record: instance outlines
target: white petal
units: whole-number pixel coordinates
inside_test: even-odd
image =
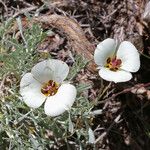
[[[103,67],[103,68],[100,69],[99,72],[100,77],[104,79],[104,80],[111,81],[116,82],[114,83],[120,82],[124,82],[128,81],[132,78],[132,74],[130,72],[122,71],[124,70],[119,70],[115,72]]]
[[[140,59],[138,51],[132,43],[127,41],[125,41],[121,43],[117,52],[117,58],[121,59],[122,60],[122,64],[121,69],[131,72],[135,72],[139,70],[140,66]]]
[[[103,41],[99,44],[98,44],[96,49],[94,53],[94,59],[96,64],[102,66],[104,66],[106,62],[107,58],[113,56],[116,50],[117,43],[116,43],[114,39],[109,38]]]
[[[44,106],[45,114],[49,115],[47,116],[53,116],[51,117],[57,116],[61,114],[65,111],[70,109],[74,102],[76,97],[76,89],[73,85],[69,84],[62,84],[58,90],[58,93],[57,91],[56,95],[48,97],[46,101]]]
[[[31,72],[35,78],[41,82],[46,82],[50,80],[53,80],[59,83],[61,83],[67,76],[69,72],[69,68],[67,64],[64,62],[60,60],[52,59],[48,59],[50,60],[47,60],[40,62],[33,67],[31,71]]]
[[[26,73],[22,78],[20,84],[20,94],[22,95],[23,99],[23,100],[29,107],[36,108],[40,107],[42,105],[46,98],[41,92],[41,86],[42,86],[38,81],[34,79],[32,74],[30,73]]]

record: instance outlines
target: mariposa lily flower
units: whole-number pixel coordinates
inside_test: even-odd
[[[99,67],[98,68],[100,69],[99,72],[100,77],[108,81],[112,81],[116,83],[119,82],[125,82],[131,79],[132,77],[131,71],[132,72],[136,72],[139,70],[140,66],[140,59],[138,51],[132,43],[128,41],[124,41],[118,45],[116,41],[113,39],[108,38],[100,43],[101,44],[98,44],[94,54],[94,58],[95,62]]]
[[[57,116],[61,114],[65,111],[70,109],[74,102],[76,97],[76,88],[72,85],[68,83],[63,82],[64,80],[67,76],[69,72],[69,68],[67,64],[66,63],[59,60],[53,59],[48,59],[50,60],[45,60],[41,62],[40,62],[33,67],[30,73],[26,73],[22,78],[20,84],[20,94],[22,95],[23,99],[23,100],[29,107],[33,108],[37,108],[40,107],[45,101],[44,107],[45,113],[49,116]]]

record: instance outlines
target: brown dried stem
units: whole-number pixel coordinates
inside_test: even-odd
[[[98,104],[101,104],[113,99],[119,95],[130,92],[134,89],[138,89],[137,90],[142,87],[146,87],[150,86],[150,82],[143,84],[137,84],[133,87],[127,88],[119,92],[114,94],[110,97],[101,101],[98,102]]]

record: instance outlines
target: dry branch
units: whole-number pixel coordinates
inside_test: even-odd
[[[83,57],[89,61],[90,61],[87,68],[88,68],[89,71],[94,72],[96,71],[96,67],[93,61],[93,59],[94,45],[93,45],[89,42],[85,36],[84,32],[83,31],[77,22],[76,22],[72,19],[69,18],[65,16],[55,15],[51,15],[49,16],[41,16],[34,19],[37,22],[45,23],[56,28],[66,34],[68,40],[71,44],[72,48],[78,55],[82,55]]]

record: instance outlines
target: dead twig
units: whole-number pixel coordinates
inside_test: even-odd
[[[0,91],[1,91],[5,81],[8,74],[5,74],[3,77],[2,81],[0,83]]]
[[[72,48],[78,55],[82,55],[83,57],[89,61],[88,67],[87,67],[91,72],[95,72],[96,71],[96,67],[93,61],[93,54],[95,47],[89,42],[85,36],[85,35],[82,29],[76,21],[68,17],[64,16],[62,16],[54,14],[54,15],[45,16],[41,16],[33,19],[37,22],[45,23],[58,29],[64,33],[65,33],[68,39],[68,40],[71,44]]]
[[[0,83],[0,96],[2,96],[2,92],[3,94],[2,89],[3,88],[7,75],[9,74],[5,74],[2,79]]]
[[[105,103],[105,102],[110,100],[113,99],[119,95],[130,92],[134,89],[138,89],[137,90],[142,87],[146,87],[150,86],[150,81],[149,83],[143,84],[138,84],[133,87],[128,88],[123,90],[120,92],[114,94],[110,97],[101,101],[98,102],[98,104],[100,104]]]
[[[24,14],[31,11],[35,10],[39,7],[35,6],[33,6],[26,8],[22,9],[17,12],[11,17],[8,19],[11,20],[22,14]]]
[[[112,124],[111,124],[107,130],[108,131],[103,132],[95,141],[94,143],[96,144],[97,143],[100,141],[102,141],[105,136],[107,136],[110,131],[116,123],[118,123],[121,117],[121,114],[119,114],[114,120]]]
[[[1,0],[0,1],[0,2],[4,7],[6,12],[8,12],[8,9],[5,3]]]

